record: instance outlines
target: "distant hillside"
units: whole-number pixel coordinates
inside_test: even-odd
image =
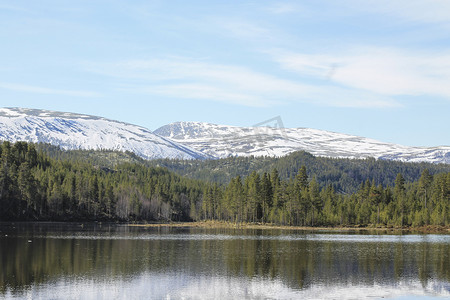
[[[120,151],[106,150],[66,150],[59,148],[61,147],[48,144],[35,144],[36,149],[43,152],[50,157],[57,160],[75,162],[81,162],[90,164],[97,167],[108,168],[114,169],[116,167],[121,164],[128,163],[134,163],[146,165],[148,161],[129,151],[124,152]]]
[[[253,171],[260,173],[269,172],[273,169],[277,169],[282,180],[293,178],[304,164],[310,178],[315,176],[320,185],[325,186],[331,184],[338,192],[351,193],[357,190],[361,184],[367,180],[386,186],[393,186],[397,173],[402,173],[408,183],[419,179],[423,170],[428,169],[431,174],[450,172],[450,165],[446,164],[418,163],[409,163],[396,161],[378,160],[372,158],[366,159],[350,159],[317,157],[303,151],[299,151],[280,158],[266,157],[232,157],[216,160],[197,161],[193,160],[155,160],[146,162],[152,166],[162,166],[181,175],[193,178],[226,184],[234,177],[239,175],[245,177]]]
[[[23,141],[35,143],[47,143],[58,146],[67,150],[103,150],[130,151],[145,159],[164,158],[197,159],[203,159],[209,157],[200,152],[155,134],[143,127],[99,117],[70,113],[34,109],[14,108],[0,108],[0,139],[12,142]]]
[[[124,163],[116,166],[112,169],[93,166],[84,159],[77,161],[66,152],[58,159],[51,158],[42,151],[36,151],[35,145],[22,142],[12,143],[2,142],[0,148],[0,221],[34,221],[38,220],[59,221],[165,221],[217,220],[238,223],[244,222],[302,226],[420,226],[427,225],[448,226],[450,206],[450,172],[433,175],[424,169],[418,181],[407,183],[401,173],[395,177],[395,187],[383,187],[374,181],[365,180],[354,193],[346,195],[332,187],[346,182],[337,180],[326,186],[320,185],[316,178],[325,175],[318,173],[324,166],[327,171],[342,167],[336,174],[339,178],[345,178],[348,170],[357,174],[360,162],[340,160],[337,164],[329,163],[304,152],[298,157],[275,165],[281,168],[283,163],[312,164],[314,171],[310,172],[303,166],[287,180],[282,180],[276,170],[259,174],[255,172],[244,178],[237,176],[224,185],[197,180],[178,175],[162,167],[150,167],[136,163]],[[360,166],[370,174],[386,174],[381,179],[389,179],[389,175],[400,166],[392,165],[385,166],[372,159]],[[405,173],[411,175],[418,169],[414,167],[403,165]],[[242,167],[238,161],[233,161],[228,167]],[[351,180],[344,187],[351,187]]]
[[[176,122],[158,128],[154,133],[195,149],[209,155],[219,158],[224,158],[232,156],[265,156],[280,157],[296,151],[305,151],[317,156],[340,158],[364,158],[373,157],[379,159],[412,162],[450,163],[450,146],[430,147],[412,147],[382,142],[367,138],[322,130],[307,128],[283,128],[261,127],[242,127],[195,122]]]
[[[336,191],[351,193],[357,190],[362,182],[374,180],[378,184],[393,186],[397,174],[401,172],[408,183],[418,180],[426,168],[433,174],[450,172],[450,165],[444,164],[420,163],[409,163],[371,159],[344,159],[317,157],[303,151],[295,152],[281,158],[265,157],[232,157],[215,160],[179,160],[167,159],[145,160],[130,152],[111,151],[105,150],[98,151],[90,150],[63,150],[58,147],[47,144],[37,144],[36,148],[53,158],[58,160],[76,162],[80,161],[89,163],[95,166],[113,169],[124,163],[136,163],[144,166],[155,167],[163,167],[180,175],[195,179],[222,184],[228,184],[232,178],[238,176],[245,177],[254,171],[259,173],[270,172],[274,169],[278,170],[281,179],[285,180],[294,177],[302,165],[306,166],[310,178],[315,176],[321,186],[332,185]]]
[[[411,147],[381,142],[367,138],[321,130],[304,128],[241,127],[194,122],[178,122],[163,126],[153,132],[143,127],[95,116],[35,109],[15,108],[0,108],[0,140],[14,142],[21,141],[50,144],[65,150],[101,150],[110,153],[115,151],[124,152],[128,151],[143,159],[214,159],[232,157],[268,156],[273,157],[281,157],[297,151],[305,151],[321,157],[361,159],[373,157],[379,159],[409,162],[450,163],[450,146],[430,147]]]

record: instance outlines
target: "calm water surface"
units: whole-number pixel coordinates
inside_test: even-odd
[[[148,228],[119,225],[41,224],[0,224],[0,299],[387,299],[421,299],[450,298],[450,235],[389,235],[378,232],[352,233],[264,230],[169,228]]]

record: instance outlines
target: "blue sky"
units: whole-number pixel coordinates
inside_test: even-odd
[[[249,126],[277,116],[281,117],[286,127],[308,127],[358,135],[400,144],[422,146],[450,145],[450,1],[442,0],[417,1],[357,0],[326,1],[73,1],[0,1],[0,106],[36,108],[92,114],[140,125],[153,130],[173,121],[199,121],[230,125]]]

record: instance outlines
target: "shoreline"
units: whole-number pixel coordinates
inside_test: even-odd
[[[434,234],[432,233],[441,234],[450,234],[450,226],[438,226],[432,225],[417,227],[398,227],[376,226],[373,227],[369,226],[353,226],[331,227],[326,227],[322,226],[318,227],[300,226],[278,225],[273,224],[251,223],[235,223],[223,221],[196,221],[194,222],[183,222],[157,223],[125,223],[128,225],[138,227],[170,227],[179,228],[183,227],[192,228],[207,228],[211,229],[215,228],[220,229],[220,228],[227,229],[253,229],[276,230],[294,230],[317,231],[375,231],[398,232],[413,232]]]
[[[430,225],[418,227],[375,226],[371,225],[365,226],[360,225],[348,226],[336,226],[332,227],[320,226],[315,227],[307,226],[301,226],[279,225],[268,223],[244,223],[246,222],[237,223],[226,221],[219,221],[213,220],[186,222],[120,222],[95,220],[51,221],[0,221],[0,225],[29,224],[75,224],[82,227],[92,225],[124,225],[134,227],[140,227],[159,228],[163,227],[180,228],[219,229],[238,229],[271,230],[289,230],[325,232],[367,232],[400,233],[439,234],[450,234],[450,226],[446,226]]]

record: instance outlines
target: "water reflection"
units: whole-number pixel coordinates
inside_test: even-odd
[[[137,299],[142,298],[214,298],[285,299],[301,297],[305,299],[333,299],[340,298],[355,299],[367,296],[374,297],[395,297],[405,295],[450,296],[450,235],[440,235],[320,234],[307,232],[218,229],[145,228],[110,225],[81,227],[77,225],[51,224],[45,225],[19,224],[14,226],[0,225],[0,259],[2,271],[0,275],[0,297],[11,298],[19,297],[36,298],[117,298]]]
[[[278,279],[272,280],[257,278],[250,278],[194,276],[177,273],[170,274],[152,273],[144,273],[132,279],[124,278],[108,281],[81,278],[52,281],[46,284],[26,288],[19,294],[8,291],[5,296],[12,299],[21,297],[31,299],[41,298],[46,299],[345,299],[370,299],[395,298],[407,295],[409,300],[413,295],[417,299],[426,299],[450,294],[438,284],[431,284],[424,287],[417,281],[405,282],[399,282],[392,286],[377,285],[369,286],[316,285],[308,289],[292,289]]]

